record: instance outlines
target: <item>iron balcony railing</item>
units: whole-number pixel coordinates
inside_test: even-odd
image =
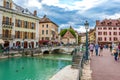
[[[15,25],[11,22],[3,21],[2,23],[2,27],[5,28],[13,29],[12,28],[13,25]]]

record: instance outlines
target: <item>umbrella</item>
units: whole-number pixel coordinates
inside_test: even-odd
[[[4,44],[4,42],[1,38],[0,40],[0,44]]]

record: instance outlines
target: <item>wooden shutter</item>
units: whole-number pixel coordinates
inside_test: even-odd
[[[6,0],[4,0],[4,4],[3,4],[5,8],[6,6]]]
[[[4,15],[3,17],[3,22],[4,24],[6,19]]]
[[[36,23],[34,23],[34,29],[36,29]]]
[[[12,25],[12,18],[8,18],[10,19],[10,25]]]
[[[12,9],[12,1],[10,4],[10,9]]]

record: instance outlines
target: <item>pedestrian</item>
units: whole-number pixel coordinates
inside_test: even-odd
[[[112,45],[110,45],[110,52],[112,52]]]
[[[89,46],[90,52],[90,56],[93,56],[94,44],[92,42]]]
[[[100,51],[99,56],[102,56],[103,48],[104,47],[101,43],[100,47]]]
[[[118,45],[118,60],[120,57],[120,42]]]
[[[98,56],[98,52],[99,46],[98,44],[95,44],[95,48],[96,56]]]
[[[118,59],[118,54],[116,46],[115,48],[113,48],[112,52],[114,55],[114,60],[117,61]]]

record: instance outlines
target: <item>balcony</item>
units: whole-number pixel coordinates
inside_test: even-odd
[[[12,29],[13,23],[5,21],[4,22],[3,20],[2,25],[3,28]]]
[[[13,40],[15,36],[16,35],[6,34],[0,34],[0,39],[7,40]]]

